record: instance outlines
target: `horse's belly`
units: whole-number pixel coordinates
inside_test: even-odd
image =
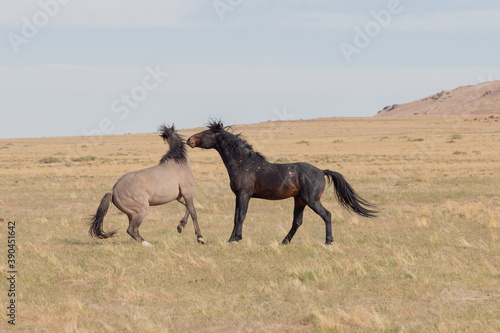
[[[178,186],[169,186],[171,187],[164,186],[166,187],[161,187],[156,189],[155,191],[150,193],[148,200],[150,205],[153,206],[161,205],[172,201],[178,198],[180,193],[179,190]]]
[[[252,196],[255,198],[271,200],[281,200],[296,196],[300,193],[297,191],[290,191],[286,192],[282,192],[280,193],[272,192],[256,193]]]
[[[165,204],[174,200],[178,197],[160,197],[156,196],[154,197],[149,199],[149,205],[152,206],[156,206]]]
[[[257,187],[254,192],[253,197],[258,198],[272,200],[280,200],[288,198],[297,196],[299,193],[298,189],[294,186],[281,186],[277,185],[279,186],[268,188],[270,187]]]
[[[118,181],[113,190],[124,204],[127,205],[127,201],[130,205],[136,202],[147,203],[151,206],[161,205],[175,200],[179,195],[179,185],[177,179],[164,179],[154,176],[158,175],[146,175],[137,173],[139,174],[129,174]]]

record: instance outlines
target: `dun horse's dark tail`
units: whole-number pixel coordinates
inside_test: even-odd
[[[370,218],[376,217],[376,213],[378,213],[375,206],[358,196],[354,190],[344,178],[341,174],[330,170],[323,170],[324,173],[328,180],[329,184],[333,182],[337,198],[340,204],[347,209],[352,211],[362,216]]]
[[[107,192],[104,196],[101,201],[96,213],[93,217],[92,220],[89,224],[90,225],[89,234],[92,237],[103,239],[112,237],[116,234],[117,230],[113,230],[108,232],[103,232],[103,221],[105,216],[107,212],[112,199],[112,192]]]

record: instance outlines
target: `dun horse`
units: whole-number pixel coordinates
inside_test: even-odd
[[[112,200],[114,205],[128,216],[129,220],[128,234],[138,242],[145,246],[153,246],[143,239],[138,230],[146,215],[149,206],[161,205],[176,200],[186,206],[186,212],[177,228],[179,234],[184,229],[190,213],[193,223],[198,242],[204,244],[205,242],[201,234],[193,201],[192,191],[194,184],[194,177],[191,170],[190,160],[186,150],[185,142],[177,133],[174,126],[170,127],[163,125],[159,128],[160,135],[169,145],[170,149],[161,159],[157,166],[125,174],[116,183],[110,192],[106,193],[102,199],[97,211],[90,223],[89,236],[105,239],[114,236],[117,230],[103,232],[103,221]]]
[[[234,227],[229,242],[236,243],[242,239],[242,227],[247,211],[249,201],[251,197],[272,200],[279,200],[294,197],[295,202],[293,222],[290,230],[281,243],[286,244],[290,242],[302,222],[304,207],[308,206],[324,220],[326,231],[326,244],[330,246],[333,240],[331,225],[331,213],[322,205],[320,200],[326,185],[325,175],[329,184],[333,182],[337,199],[343,207],[365,217],[374,217],[377,212],[372,205],[360,197],[356,193],[340,173],[328,170],[321,170],[307,163],[276,164],[268,162],[263,155],[257,152],[239,135],[235,135],[227,131],[221,122],[211,121],[208,126],[209,129],[191,136],[186,143],[193,148],[215,149],[220,155],[227,169],[230,179],[230,186],[236,197],[236,204],[234,220]]]

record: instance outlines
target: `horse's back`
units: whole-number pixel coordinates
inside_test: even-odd
[[[194,182],[190,168],[187,173],[181,165],[170,160],[156,166],[128,173],[122,176],[113,187],[113,195],[118,204],[125,205],[143,204],[154,205],[160,205],[174,200],[179,197],[181,186],[188,186]]]
[[[307,163],[288,163],[284,164],[272,163],[267,163],[264,167],[255,170],[254,193],[254,197],[273,200],[279,200],[296,196],[300,193],[303,184],[312,181],[308,178],[313,177],[317,182],[319,178],[323,179],[321,171],[315,167]]]
[[[306,162],[297,162],[299,163],[294,163],[297,174],[299,180],[299,184],[302,188],[308,184],[313,184],[317,186],[322,186],[326,183],[324,173],[324,171],[313,165]]]
[[[324,174],[323,170],[320,169],[311,164],[304,162],[298,162],[297,163],[281,164],[284,170],[285,166],[289,173],[293,183],[295,184],[298,190],[298,194],[307,196],[311,194],[322,193],[325,187],[326,183]]]

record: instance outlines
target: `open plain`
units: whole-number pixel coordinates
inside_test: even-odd
[[[0,243],[4,245],[0,257],[0,305],[3,310],[1,328],[7,327],[7,221],[16,221],[18,281],[16,328],[20,331],[60,332],[117,331],[153,332],[284,331],[496,332],[500,331],[500,123],[494,119],[428,116],[418,117],[334,118],[234,126],[234,132],[243,132],[248,141],[272,162],[302,161],[340,172],[362,197],[378,205],[380,213],[377,219],[365,219],[348,213],[338,205],[331,187],[323,195],[323,205],[333,213],[334,246],[324,246],[325,232],[322,219],[306,207],[303,223],[289,246],[278,245],[291,227],[293,200],[273,201],[251,200],[240,244],[226,244],[233,226],[234,198],[222,160],[214,150],[188,149],[197,183],[194,198],[201,229],[207,245],[197,244],[191,220],[181,235],[175,229],[185,210],[178,202],[151,208],[141,228],[141,235],[155,247],[141,247],[125,232],[129,220],[112,205],[104,222],[104,230],[120,228],[116,238],[95,241],[88,236],[88,221],[104,195],[122,174],[157,164],[168,148],[156,133],[134,135],[0,140]],[[185,136],[198,132],[200,128],[180,131]]]

